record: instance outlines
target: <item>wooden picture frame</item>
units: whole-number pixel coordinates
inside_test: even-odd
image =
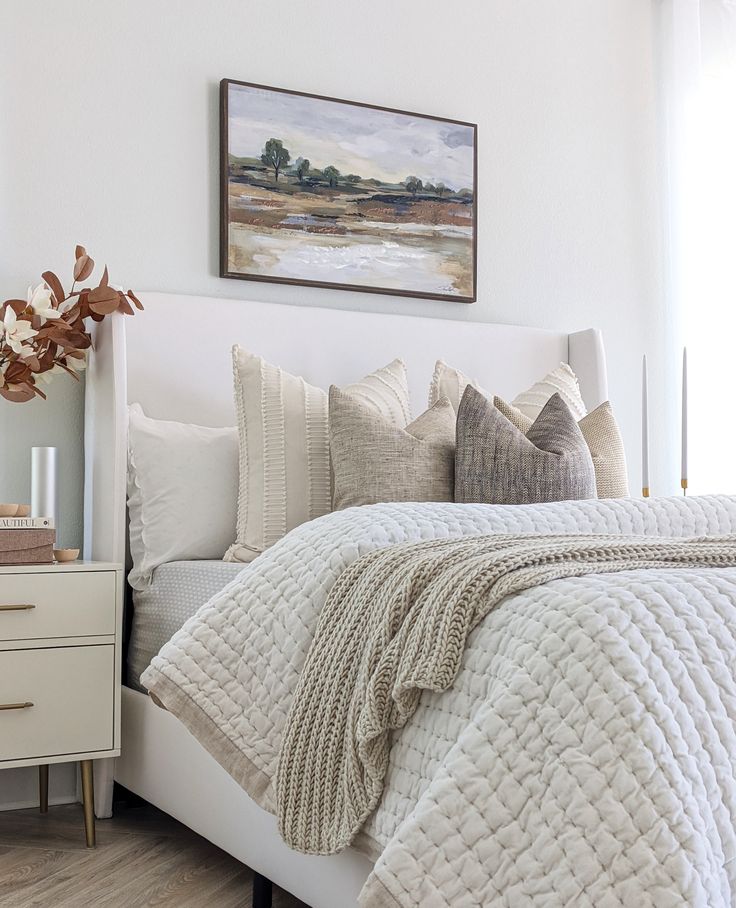
[[[220,84],[220,277],[469,303],[477,299],[477,124],[235,80],[223,79]],[[351,163],[360,164],[364,175],[346,171]],[[332,280],[333,273],[345,279]]]

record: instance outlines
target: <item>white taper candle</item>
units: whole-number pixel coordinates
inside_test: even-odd
[[[644,354],[642,365],[642,478],[642,493],[643,497],[649,497],[649,434],[648,411],[648,381],[647,358]]]
[[[682,374],[682,407],[681,430],[681,485],[684,494],[686,494],[688,485],[688,399],[687,358],[687,349],[683,347]]]

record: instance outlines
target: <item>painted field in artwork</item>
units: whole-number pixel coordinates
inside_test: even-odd
[[[226,271],[229,275],[328,284],[423,296],[441,296],[467,300],[474,299],[475,130],[473,126],[227,82],[226,243]]]

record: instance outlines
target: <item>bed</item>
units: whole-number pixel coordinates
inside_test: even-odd
[[[419,413],[426,405],[427,380],[438,357],[446,358],[487,386],[509,397],[561,362],[569,362],[579,377],[584,401],[590,409],[608,397],[602,336],[595,330],[567,333],[457,321],[267,304],[257,302],[150,293],[141,295],[146,311],[132,320],[115,316],[98,325],[87,380],[85,447],[85,556],[122,563],[126,554],[126,409],[129,402],[141,402],[149,416],[223,427],[234,423],[229,346],[238,341],[320,386],[350,381],[358,374],[400,354],[407,363],[414,409]],[[139,689],[125,687],[122,700],[122,754],[113,767],[98,767],[96,797],[101,815],[110,811],[111,777],[176,818],[269,879],[316,908],[341,908],[355,903],[374,862],[352,847],[332,856],[310,856],[290,850],[278,834],[275,817],[259,807],[173,716],[158,708]],[[176,344],[162,344],[161,338],[169,337],[176,324]],[[195,366],[206,362],[206,382]]]

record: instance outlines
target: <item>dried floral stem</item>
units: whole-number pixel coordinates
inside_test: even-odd
[[[144,308],[132,290],[120,291],[109,286],[107,266],[98,285],[93,288],[85,287],[79,291],[75,289],[78,282],[86,280],[94,271],[94,262],[79,244],[75,252],[75,262],[71,290],[67,295],[58,277],[49,270],[42,275],[44,282],[29,290],[27,300],[9,299],[0,305],[0,396],[14,402],[25,402],[37,396],[45,399],[45,395],[38,385],[38,381],[46,381],[53,373],[64,371],[78,380],[77,372],[84,368],[87,350],[92,344],[86,320],[100,321],[115,311],[131,315]]]

